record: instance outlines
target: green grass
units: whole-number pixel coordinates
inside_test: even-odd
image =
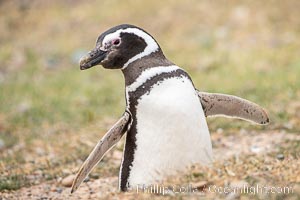
[[[49,167],[43,168],[46,175],[42,180],[46,180],[58,177],[54,173],[60,174],[63,167],[78,166],[74,163],[77,158],[85,158],[91,148],[84,140],[92,141],[99,138],[123,112],[125,104],[124,93],[124,81],[121,72],[116,70],[107,70],[97,67],[84,71],[79,70],[77,53],[85,52],[93,48],[96,37],[108,28],[121,23],[131,23],[143,27],[157,39],[168,58],[189,72],[196,86],[199,90],[232,94],[251,100],[263,106],[269,113],[272,123],[268,126],[255,126],[243,121],[218,118],[208,119],[210,129],[213,132],[222,127],[228,135],[242,128],[252,130],[285,130],[299,135],[300,130],[296,104],[300,98],[300,46],[299,13],[296,0],[283,2],[273,0],[266,4],[261,1],[220,1],[216,2],[192,0],[188,5],[185,1],[174,2],[170,1],[149,1],[145,2],[127,1],[112,1],[89,2],[79,1],[72,6],[65,1],[48,1],[44,4],[29,4],[25,6],[15,2],[2,3],[0,10],[0,136],[5,145],[0,151],[0,190],[14,190],[27,184],[27,180],[22,174],[22,165],[33,157],[38,158],[35,165],[30,165],[24,174],[30,174],[48,162],[58,168],[54,171]],[[36,147],[45,150],[44,154],[39,155]],[[52,154],[56,156],[54,161],[47,157]],[[104,169],[109,174],[109,166]],[[294,147],[298,150],[299,143]]]
[[[0,191],[7,190],[15,190],[20,188],[21,187],[26,185],[26,180],[23,176],[19,175],[13,175],[11,176],[3,178],[5,179],[0,178]]]

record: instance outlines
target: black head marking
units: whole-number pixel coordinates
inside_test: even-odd
[[[139,29],[145,32],[144,30],[136,26],[128,24],[123,24],[116,26],[102,33],[97,39],[96,43],[99,44],[97,43],[102,43],[103,40],[105,36],[112,33],[117,31],[117,30],[130,28],[134,28]]]
[[[116,69],[119,68],[123,67],[126,62],[131,58],[140,53],[143,52],[147,45],[143,38],[138,37],[138,36],[132,33],[121,33],[120,35],[121,41],[120,45],[112,49],[110,53],[108,53],[107,57],[103,62],[102,64],[104,68]]]
[[[81,59],[80,64],[80,69],[87,69],[96,65],[101,65],[105,68],[114,69],[125,69],[128,65],[149,55],[157,52],[162,55],[163,54],[158,44],[152,36],[148,33],[142,29],[136,26],[127,24],[123,24],[114,27],[106,31],[99,36],[96,43],[96,47],[91,51],[87,55]]]
[[[140,54],[144,51],[148,44],[147,45],[146,39],[133,32],[127,32],[124,30],[132,28],[139,30],[152,38],[157,45],[159,50],[160,47],[152,36],[144,30],[136,26],[127,24],[123,24],[114,27],[106,31],[99,36],[96,43],[96,48],[99,47],[102,49],[107,51],[106,57],[101,64],[104,68],[116,69],[121,68],[132,58],[136,55]],[[119,35],[117,34],[116,38],[109,38],[114,40],[115,39],[120,40],[120,44],[114,45],[112,41],[107,41],[109,40],[104,41],[107,35],[109,37],[110,34],[114,34],[115,32],[119,32]]]

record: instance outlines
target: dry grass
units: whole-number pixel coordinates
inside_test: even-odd
[[[227,119],[208,119],[217,160],[213,169],[192,169],[190,175],[174,181],[178,184],[189,182],[223,186],[242,181],[250,185],[258,183],[277,186],[289,184],[295,187],[294,193],[288,198],[299,198],[300,104],[300,25],[299,2],[295,0],[285,1],[274,0],[266,1],[157,1],[81,1],[15,1],[0,1],[0,176],[0,196],[16,197],[30,192],[40,198],[39,194],[47,191],[56,198],[77,198],[89,191],[86,186],[74,196],[69,196],[68,191],[60,185],[61,178],[74,173],[97,141],[122,113],[124,109],[123,78],[120,72],[96,68],[83,72],[79,71],[78,58],[94,46],[95,39],[101,32],[112,26],[123,23],[135,24],[144,28],[158,40],[168,58],[186,69],[191,75],[196,86],[201,90],[234,94],[256,102],[264,106],[270,114],[272,123],[268,126],[258,127],[237,120]],[[93,188],[93,183],[106,186],[108,193],[100,197],[137,198],[135,194],[121,194],[116,191],[116,180],[122,145],[117,150],[107,156],[92,174],[90,182],[94,196],[105,189]],[[235,196],[205,193],[207,197],[252,199],[265,197],[258,195],[243,195]],[[254,153],[257,144],[267,148],[262,151],[268,153]],[[281,193],[267,197],[278,198],[286,198]],[[178,198],[198,198],[192,195],[185,196],[179,195]],[[153,195],[144,194],[138,197],[153,198]],[[276,158],[281,154],[285,156],[283,160]],[[105,182],[106,177],[114,177]],[[55,188],[61,188],[60,194]],[[157,194],[154,198],[163,198]],[[235,159],[238,152],[239,160]]]

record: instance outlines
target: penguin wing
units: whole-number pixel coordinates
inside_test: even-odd
[[[269,118],[266,112],[263,108],[256,104],[245,99],[235,96],[223,94],[215,93],[209,93],[197,91],[198,95],[204,111],[206,117],[213,116],[222,115],[226,117],[233,117],[242,119],[259,124],[269,124]]]
[[[127,110],[123,115],[114,125],[103,137],[94,148],[92,152],[90,153],[88,157],[82,165],[75,178],[72,185],[71,193],[75,192],[78,188],[79,186],[86,177],[90,172],[98,163],[103,158],[104,154],[116,144],[122,137],[127,130],[128,125],[129,127],[129,123],[131,120],[131,115]]]

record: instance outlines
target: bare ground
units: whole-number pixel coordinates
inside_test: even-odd
[[[238,133],[225,136],[221,128],[216,133],[212,134],[215,158],[216,162],[212,168],[193,167],[189,173],[193,175],[201,174],[192,178],[187,178],[189,175],[182,175],[181,178],[177,177],[170,178],[169,183],[170,185],[184,182],[193,185],[193,187],[200,189],[197,193],[185,194],[177,194],[175,193],[166,195],[158,194],[138,194],[134,191],[127,193],[118,192],[118,178],[116,173],[114,176],[108,177],[90,178],[85,182],[81,186],[74,194],[70,194],[70,188],[62,186],[62,177],[56,180],[48,181],[12,192],[5,192],[1,194],[2,199],[133,199],[137,197],[142,198],[155,198],[159,199],[172,198],[176,197],[180,199],[201,197],[205,198],[230,199],[242,198],[246,196],[249,198],[286,198],[295,199],[299,198],[300,192],[300,170],[299,151],[297,155],[290,155],[289,150],[291,143],[285,143],[289,141],[299,142],[300,136],[293,133],[269,131],[271,132],[259,132],[242,130]],[[272,194],[268,194],[264,192],[261,194],[236,194],[232,192],[228,194],[218,193],[208,190],[209,186],[211,187],[215,185],[219,187],[229,186],[236,187],[251,186],[257,184],[264,186],[273,186],[278,187],[289,186],[293,189],[287,194],[278,193]],[[118,167],[118,163],[121,152],[116,147],[113,152],[107,155],[107,159],[112,167]]]
[[[110,1],[54,0],[50,1],[24,0],[22,1],[0,1],[0,172],[0,199],[167,199],[199,199],[199,197],[221,199],[300,199],[299,183],[300,121],[300,79],[299,0],[241,1],[158,1]],[[122,142],[103,159],[75,194],[70,195],[70,188],[62,186],[65,178],[74,175],[81,164],[102,134],[109,129],[124,108],[123,81],[120,73],[105,71],[95,68],[83,73],[78,70],[78,60],[81,54],[91,49],[98,34],[110,27],[122,23],[131,23],[142,27],[151,32],[159,42],[170,59],[189,71],[197,88],[206,91],[233,94],[251,100],[265,107],[273,123],[263,128],[236,121],[222,120],[208,121],[212,136],[216,161],[211,169],[194,165],[185,175],[170,178],[165,185],[175,185],[190,184],[201,192],[190,194],[173,194],[163,195],[124,193],[118,192],[118,170],[122,153]],[[268,186],[280,187],[289,186],[293,189],[289,194],[264,192],[259,194],[216,193],[208,190],[214,185],[219,187]]]

